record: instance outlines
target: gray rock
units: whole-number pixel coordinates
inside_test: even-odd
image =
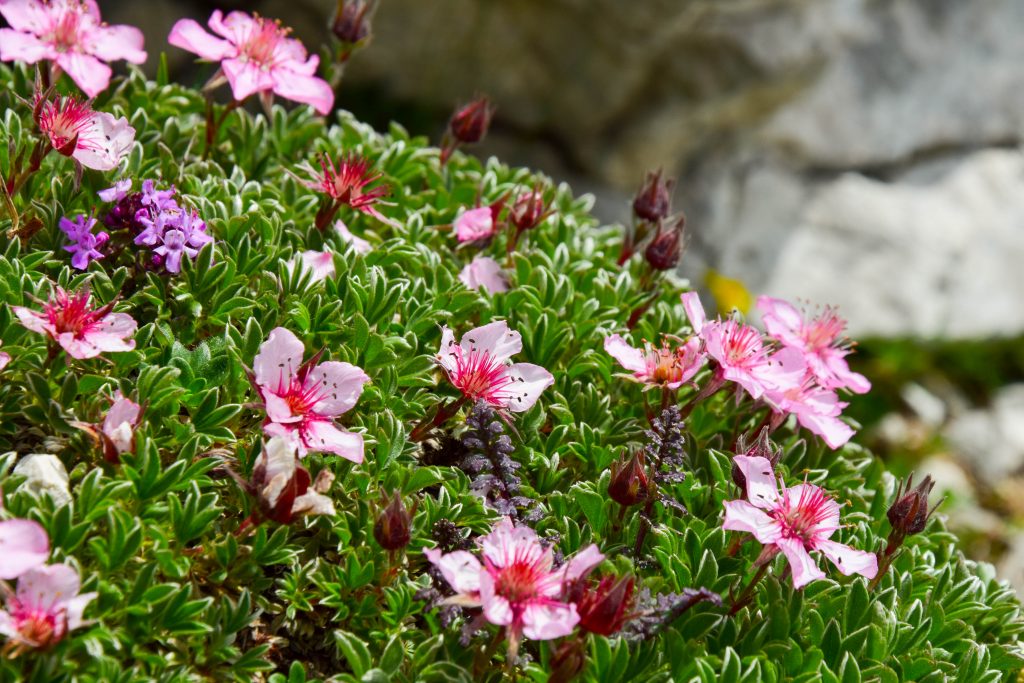
[[[944,435],[957,457],[971,469],[988,486],[995,488],[1009,477],[1024,471],[1024,384],[1014,384],[1004,388],[997,393],[990,408],[970,410],[954,418],[946,428]]]

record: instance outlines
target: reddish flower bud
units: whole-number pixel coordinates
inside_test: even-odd
[[[449,121],[449,130],[454,139],[461,143],[470,144],[478,142],[487,134],[495,108],[486,97],[480,97],[456,111]]]
[[[757,438],[752,444],[747,444],[744,436],[740,437],[737,446],[737,454],[755,457],[762,457],[768,460],[774,470],[782,458],[783,450],[781,446],[777,446],[769,439],[769,427],[763,427]],[[746,477],[734,462],[732,468],[732,480],[746,498]]]
[[[645,251],[645,257],[649,265],[655,270],[664,271],[674,269],[679,261],[682,250],[683,242],[682,238],[685,225],[685,217],[681,213],[677,218],[673,219],[668,226],[660,225],[657,233],[648,245]]]
[[[410,530],[410,516],[397,489],[392,495],[390,501],[377,518],[373,530],[374,537],[383,548],[390,551],[398,550],[407,546],[411,539]]]
[[[533,229],[539,225],[551,212],[549,211],[540,186],[535,186],[533,190],[520,194],[509,209],[508,219],[511,224],[515,226],[518,232],[522,232]]]
[[[610,636],[620,630],[628,618],[627,612],[632,604],[635,582],[633,576],[618,577],[611,576],[603,577],[596,587],[589,587],[576,602],[577,611],[580,616],[579,628],[605,636]]]
[[[673,179],[662,179],[662,170],[654,172],[648,172],[645,182],[635,197],[633,203],[634,214],[640,219],[651,222],[656,222],[666,217],[671,209],[671,194],[675,183]]]
[[[370,19],[367,15],[372,7],[371,3],[360,0],[338,0],[337,7],[331,26],[331,31],[350,53],[352,48],[358,46],[370,37],[371,31]]]
[[[930,476],[926,476],[917,487],[911,488],[913,484],[913,474],[905,482],[901,481],[898,486],[895,499],[887,512],[887,517],[895,533],[904,536],[916,534],[924,530],[931,515],[938,506],[937,504],[929,509],[928,502],[928,497],[934,486],[934,482]]]
[[[549,663],[550,671],[548,683],[567,683],[575,678],[582,672],[586,662],[586,650],[585,641],[580,638],[574,638],[562,642],[555,651]]]
[[[612,464],[611,480],[608,487],[608,494],[613,500],[626,507],[638,504],[646,501],[650,494],[650,488],[649,479],[644,469],[644,458],[643,451],[638,451],[628,460],[621,460]]]

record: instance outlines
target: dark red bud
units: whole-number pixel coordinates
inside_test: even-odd
[[[644,469],[644,457],[642,451],[638,451],[628,460],[621,460],[612,464],[611,479],[608,488],[608,493],[611,498],[620,504],[627,507],[647,501],[650,494],[648,477]]]
[[[509,210],[508,219],[520,232],[530,230],[538,226],[549,214],[541,189],[537,187],[529,192],[525,192],[519,195]]]
[[[377,517],[373,530],[374,537],[383,548],[390,551],[398,550],[407,546],[411,539],[410,530],[410,516],[397,489],[392,495],[390,501],[383,511]]]
[[[469,144],[478,142],[487,134],[495,109],[486,97],[480,97],[459,109],[454,113],[449,122],[449,132],[459,142]]]
[[[645,251],[645,257],[649,265],[656,270],[663,271],[674,269],[679,261],[682,250],[683,238],[683,230],[685,226],[685,217],[681,215],[667,226],[659,226],[659,231],[648,245]]]
[[[645,182],[635,197],[633,203],[634,214],[640,219],[651,222],[656,222],[666,217],[671,209],[671,195],[675,181],[671,179],[663,180],[661,170],[654,172],[648,172]]]
[[[905,482],[901,482],[897,489],[896,499],[887,511],[887,517],[894,531],[903,536],[917,534],[924,530],[930,516],[934,511],[937,505],[929,509],[928,502],[928,497],[934,486],[934,482],[930,476],[926,476],[917,487],[912,488],[912,474]]]
[[[586,648],[585,641],[579,638],[574,638],[562,642],[555,651],[549,663],[550,671],[547,683],[567,683],[577,677],[584,669],[586,662]]]
[[[370,37],[371,31],[370,19],[367,15],[371,8],[371,4],[362,0],[338,0],[337,7],[331,26],[332,33],[346,46],[353,47],[358,45]]]
[[[580,616],[579,626],[584,630],[606,636],[610,636],[620,630],[628,618],[627,611],[631,608],[635,582],[633,577],[628,575],[618,578],[611,576],[602,578],[598,585],[589,589],[576,601],[577,611]]]

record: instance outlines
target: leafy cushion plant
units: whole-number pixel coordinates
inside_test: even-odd
[[[1020,603],[989,567],[966,560],[946,533],[912,492],[886,516],[898,492],[880,461],[851,442],[834,451],[792,419],[774,425],[773,442],[744,447],[772,414],[737,390],[698,393],[719,379],[711,361],[673,389],[633,381],[605,347],[607,338],[687,340],[700,324],[685,314],[679,284],[659,276],[642,257],[618,265],[623,229],[599,224],[589,213],[590,201],[540,175],[454,152],[442,165],[438,150],[395,125],[379,134],[342,112],[326,121],[307,107],[274,107],[270,116],[216,106],[223,125],[206,150],[207,102],[199,92],[133,72],[93,102],[95,109],[127,118],[136,135],[118,171],[78,170],[61,154],[48,154],[7,200],[0,247],[0,336],[10,361],[0,372],[0,438],[4,519],[38,521],[49,539],[41,557],[77,571],[87,603],[79,619],[59,600],[28,621],[10,596],[0,679],[40,681],[230,680],[447,681],[495,680],[680,681],[1010,681],[1022,666]],[[864,553],[853,557],[878,568],[826,568],[818,579],[780,539],[725,522],[726,504],[744,500],[767,481],[755,469],[734,477],[735,453],[760,466],[780,456],[770,480],[819,486],[842,505],[842,526],[825,534]],[[90,294],[98,315],[127,315],[138,328],[75,350],[28,319],[59,289]],[[29,68],[0,66],[3,113],[0,169],[9,182],[29,163],[37,138]],[[495,320],[521,335],[521,351],[490,369],[499,383],[484,391],[471,354],[450,359],[448,348]],[[201,220],[191,244],[156,247],[117,221],[131,222],[147,179],[174,220]],[[311,184],[325,155],[342,173],[365,158],[369,212],[349,195],[330,198]],[[471,211],[493,205],[498,220],[528,227],[461,244],[451,226]],[[491,256],[505,270],[503,287],[467,288],[459,275],[478,253]],[[508,548],[534,554],[537,576],[510,578]],[[74,254],[66,250],[78,215],[99,220]],[[530,581],[548,582],[535,612],[516,611]],[[347,387],[345,397],[303,394],[309,377]],[[97,195],[128,178],[131,189]],[[884,552],[895,533],[903,550]]]

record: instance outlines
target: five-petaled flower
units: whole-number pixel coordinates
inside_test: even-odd
[[[87,289],[71,294],[58,287],[48,302],[44,304],[44,310],[39,312],[20,306],[11,307],[23,326],[35,332],[47,335],[59,343],[70,356],[79,359],[94,358],[102,353],[129,351],[135,348],[135,341],[129,338],[135,334],[137,324],[129,314],[112,312],[113,302],[95,309],[91,304],[91,294]]]
[[[447,327],[443,327],[441,346],[436,357],[438,363],[446,372],[451,382],[469,401],[484,400],[495,407],[516,412],[526,411],[536,403],[542,391],[553,383],[554,378],[547,370],[537,365],[526,363],[512,363],[509,358],[522,350],[521,334],[510,330],[505,321],[496,321],[465,333],[459,344],[455,342],[454,333]]]
[[[821,551],[844,575],[859,574],[871,579],[878,570],[876,554],[855,549],[830,539],[839,528],[840,506],[820,487],[807,483],[787,487],[776,476],[769,461],[763,457],[738,455],[733,460],[745,476],[747,500],[725,501],[724,529],[751,533],[766,548],[759,562],[766,562],[780,551],[786,556],[792,572],[794,588],[800,588],[812,581],[825,576],[808,552]]]
[[[490,294],[500,293],[508,291],[509,287],[507,276],[497,261],[490,257],[478,255],[460,271],[459,279],[463,284],[472,289],[482,287]]]
[[[49,141],[52,148],[66,156],[70,156],[85,167],[102,171],[114,169],[131,149],[135,138],[135,130],[124,117],[116,118],[109,113],[94,111],[88,102],[81,101],[70,95],[37,101],[36,106],[38,113],[37,122],[40,130]]]
[[[363,439],[361,434],[340,430],[333,419],[354,407],[369,378],[363,370],[346,362],[330,361],[316,364],[320,354],[303,364],[304,344],[290,331],[279,326],[272,331],[254,359],[254,378],[265,403],[267,417],[263,429],[268,436],[282,436],[293,440],[301,457],[310,452],[331,452],[357,463],[363,461]]]
[[[443,554],[439,549],[428,549],[423,552],[457,593],[446,602],[469,607],[482,607],[484,616],[489,623],[506,627],[511,651],[513,655],[522,636],[537,640],[548,640],[570,634],[580,620],[576,605],[563,601],[570,583],[583,578],[605,558],[595,545],[587,546],[559,568],[555,569],[552,549],[543,545],[533,530],[524,526],[515,526],[506,516],[500,520],[489,534],[479,539],[482,561],[470,552],[459,551]]]
[[[0,61],[20,61],[31,64],[46,59],[65,72],[91,99],[108,87],[112,71],[106,63],[122,59],[136,64],[145,62],[147,55],[143,49],[144,37],[138,28],[125,25],[109,25],[102,22],[97,2],[93,0],[0,0],[0,12],[11,26],[0,30]]]
[[[212,35],[191,19],[182,19],[175,23],[168,37],[168,43],[194,53],[204,59],[221,62],[221,72],[231,87],[234,100],[241,101],[255,93],[267,96],[275,94],[286,99],[311,105],[321,114],[329,114],[334,102],[333,90],[327,82],[315,76],[319,60],[318,55],[309,56],[301,42],[288,36],[289,30],[276,21],[234,10],[225,17],[220,10],[214,10],[208,22],[210,28],[216,35]],[[214,82],[224,82],[215,76]]]
[[[117,392],[111,405],[101,425],[99,434],[106,460],[116,462],[121,454],[129,452],[134,448],[135,438],[134,433],[140,419],[142,410],[140,405]]]
[[[663,386],[668,389],[676,389],[694,377],[705,362],[705,356],[701,349],[700,339],[693,337],[672,349],[666,337],[661,347],[656,347],[648,342],[644,343],[644,349],[633,347],[617,333],[605,338],[604,347],[606,352],[618,361],[621,366],[632,372],[631,379],[652,386]]]
[[[847,443],[854,434],[854,430],[839,418],[847,403],[840,401],[835,392],[817,385],[812,377],[806,377],[801,383],[783,387],[769,388],[763,397],[774,411],[772,425],[777,427],[788,414],[795,414],[799,424],[813,433],[822,437],[830,448],[836,449]]]
[[[98,595],[94,592],[79,594],[80,578],[77,569],[65,563],[31,568],[19,577],[16,592],[6,597],[6,610],[0,610],[0,633],[10,639],[7,647],[14,651],[49,648],[61,640],[66,633],[83,625],[83,613],[87,605]]]
[[[63,216],[59,222],[59,227],[72,243],[62,248],[72,254],[72,267],[81,270],[85,270],[91,260],[103,259],[104,254],[98,249],[109,240],[109,235],[105,231],[95,234],[91,231],[97,222],[95,218],[78,215],[73,221]]]

